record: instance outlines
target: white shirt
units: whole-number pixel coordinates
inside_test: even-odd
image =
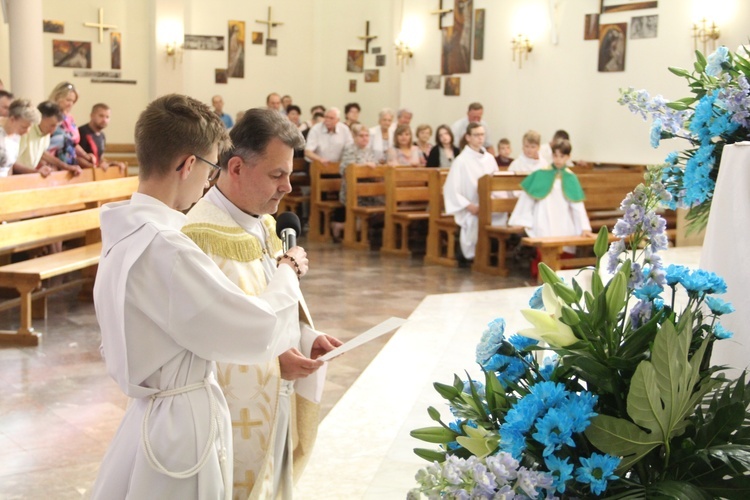
[[[103,249],[94,290],[95,309],[102,333],[102,349],[108,372],[127,396],[134,398],[102,463],[91,498],[223,498],[232,489],[232,426],[226,402],[214,376],[216,361],[244,364],[266,362],[292,346],[289,335],[277,329],[277,315],[297,308],[301,295],[297,276],[288,265],[277,270],[276,277],[260,297],[250,297],[226,277],[217,266],[180,230],[186,221],[185,215],[144,194],[135,193],[130,201],[106,204],[100,211]],[[193,477],[174,479],[158,471],[148,461],[142,429],[148,414],[149,442],[157,459],[169,471],[183,471],[200,463],[200,455],[207,444],[211,450],[203,467]],[[166,390],[180,390],[195,384],[204,384],[195,389],[172,396],[156,397],[149,413],[150,397]],[[219,430],[214,436],[209,433],[212,427]]]
[[[509,171],[518,172],[532,172],[549,166],[549,163],[540,156],[538,159],[533,159],[526,156],[523,153],[512,162],[508,169]]]
[[[454,145],[460,148],[460,143],[466,132],[469,122],[468,116],[455,121],[451,127],[454,137]],[[490,139],[491,135],[490,131],[485,121],[482,120],[478,123],[483,127],[485,134],[485,138],[484,147],[487,148],[494,147]]]
[[[344,147],[348,144],[353,143],[353,138],[349,128],[345,124],[338,122],[332,132],[328,130],[323,121],[313,126],[308,134],[305,150],[311,151],[329,161],[337,162],[340,161]]]
[[[6,177],[11,174],[11,170],[18,157],[21,137],[17,134],[5,135],[4,130],[2,134],[4,137],[3,142],[5,153],[5,160],[3,164],[0,164],[0,177]]]
[[[388,139],[383,139],[382,128],[378,125],[369,129],[370,135],[369,147],[374,151],[376,162],[385,161],[387,157],[387,152],[389,148],[393,147],[396,124],[392,123],[388,130]]]
[[[43,153],[48,149],[50,142],[50,135],[43,133],[37,123],[30,128],[28,133],[21,137],[19,155],[17,161],[18,164],[31,168],[36,168],[42,158]]]

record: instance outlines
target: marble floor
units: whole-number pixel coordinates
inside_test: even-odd
[[[0,499],[20,499],[39,498],[72,499],[85,498],[94,479],[101,459],[124,412],[126,399],[106,373],[98,351],[99,333],[92,304],[77,301],[77,289],[50,296],[48,320],[35,322],[36,329],[44,333],[42,346],[31,348],[0,347]],[[409,317],[428,295],[448,297],[440,302],[443,312],[460,309],[466,314],[465,302],[450,300],[454,295],[488,290],[520,287],[528,284],[527,268],[521,265],[506,279],[474,273],[468,269],[423,265],[421,259],[381,258],[378,253],[346,250],[335,244],[309,244],[311,271],[303,281],[303,289],[318,329],[346,340],[390,316]],[[387,342],[392,335],[387,335],[330,363],[322,405],[324,419]],[[383,361],[392,377],[378,383],[399,394],[399,380],[412,375],[408,362],[388,358]],[[18,310],[0,311],[0,329],[17,328]],[[423,343],[434,349],[446,347],[426,331]],[[466,327],[467,339],[478,333]],[[369,428],[382,424],[370,421]],[[339,498],[355,498],[359,496],[345,495]],[[368,432],[364,424],[359,432]]]

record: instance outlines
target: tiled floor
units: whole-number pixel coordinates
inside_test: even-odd
[[[51,296],[48,320],[34,324],[38,330],[45,332],[43,345],[35,348],[0,347],[0,499],[48,498],[75,499],[84,497],[94,478],[100,461],[121,418],[127,400],[107,375],[98,351],[99,334],[92,304],[79,302],[74,290]],[[454,269],[422,264],[421,259],[381,258],[378,253],[346,250],[334,244],[307,245],[312,271],[303,279],[303,289],[318,329],[346,340],[390,316],[408,317],[427,295],[517,287],[526,284],[527,274],[519,269],[509,278],[499,278],[474,273],[467,269]],[[389,339],[385,336],[330,363],[322,407],[324,417]],[[17,328],[17,310],[0,312],[0,329]]]

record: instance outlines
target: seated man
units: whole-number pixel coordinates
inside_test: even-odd
[[[44,177],[48,176],[51,171],[59,169],[55,166],[42,161],[43,154],[49,147],[51,133],[55,130],[64,117],[60,108],[55,102],[45,101],[36,106],[41,115],[41,121],[30,128],[29,132],[21,137],[19,149],[19,155],[14,166],[14,173],[29,173],[38,172]]]
[[[122,162],[108,162],[104,156],[106,142],[106,138],[103,131],[108,125],[110,118],[110,109],[108,105],[103,103],[98,103],[93,106],[90,116],[90,122],[79,129],[81,138],[80,143],[81,147],[95,158],[95,165],[106,171],[111,166],[119,167],[122,172],[127,168],[126,164]]]
[[[452,124],[451,128],[456,142],[456,146],[460,147],[461,138],[464,137],[467,127],[471,123],[476,123],[482,126],[485,132],[485,137],[483,147],[494,156],[496,155],[495,150],[490,138],[490,133],[486,122],[482,119],[483,115],[483,105],[478,102],[474,102],[469,105],[467,112],[467,116],[458,120]]]
[[[305,157],[310,161],[318,161],[324,164],[331,162],[340,162],[344,147],[349,144],[353,144],[353,139],[350,129],[345,125],[339,121],[340,115],[339,109],[334,107],[327,110],[324,115],[324,121],[312,127],[308,135],[305,150]]]
[[[224,106],[224,102],[222,96],[218,95],[214,95],[212,99],[212,105],[216,114],[220,117],[226,128],[229,129],[233,127],[234,123],[230,115],[224,112],[223,108]]]

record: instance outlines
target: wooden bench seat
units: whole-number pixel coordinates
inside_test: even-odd
[[[279,205],[278,213],[289,211],[296,213],[302,222],[305,214],[304,206],[309,204],[310,200],[309,188],[310,184],[310,177],[307,171],[307,164],[304,158],[293,158],[293,170],[290,176],[290,183],[293,190],[284,196]]]
[[[310,200],[309,231],[307,236],[310,241],[327,242],[332,240],[330,229],[331,216],[335,210],[345,207],[338,199],[341,183],[341,176],[339,170],[339,163],[333,161],[326,164],[315,161],[310,165],[310,181],[311,189]]]
[[[428,221],[430,215],[428,209],[430,199],[429,182],[431,169],[407,167],[396,167],[389,169],[386,173],[385,183],[386,193],[386,204],[383,237],[382,254],[393,255],[407,257],[411,255],[412,251],[409,246],[409,231],[413,224],[420,221]]]
[[[445,208],[442,189],[447,177],[449,169],[429,168],[429,216],[426,252],[423,262],[451,267],[456,267],[458,263],[455,252],[458,235],[458,228],[453,216],[445,213]]]
[[[370,220],[374,215],[385,213],[385,179],[386,171],[392,168],[384,165],[380,165],[372,167],[368,166],[351,164],[346,167],[345,175],[346,183],[346,214],[343,243],[344,247],[357,249],[370,250],[369,232],[370,228]],[[378,205],[363,204],[362,198],[379,198],[384,200]]]

